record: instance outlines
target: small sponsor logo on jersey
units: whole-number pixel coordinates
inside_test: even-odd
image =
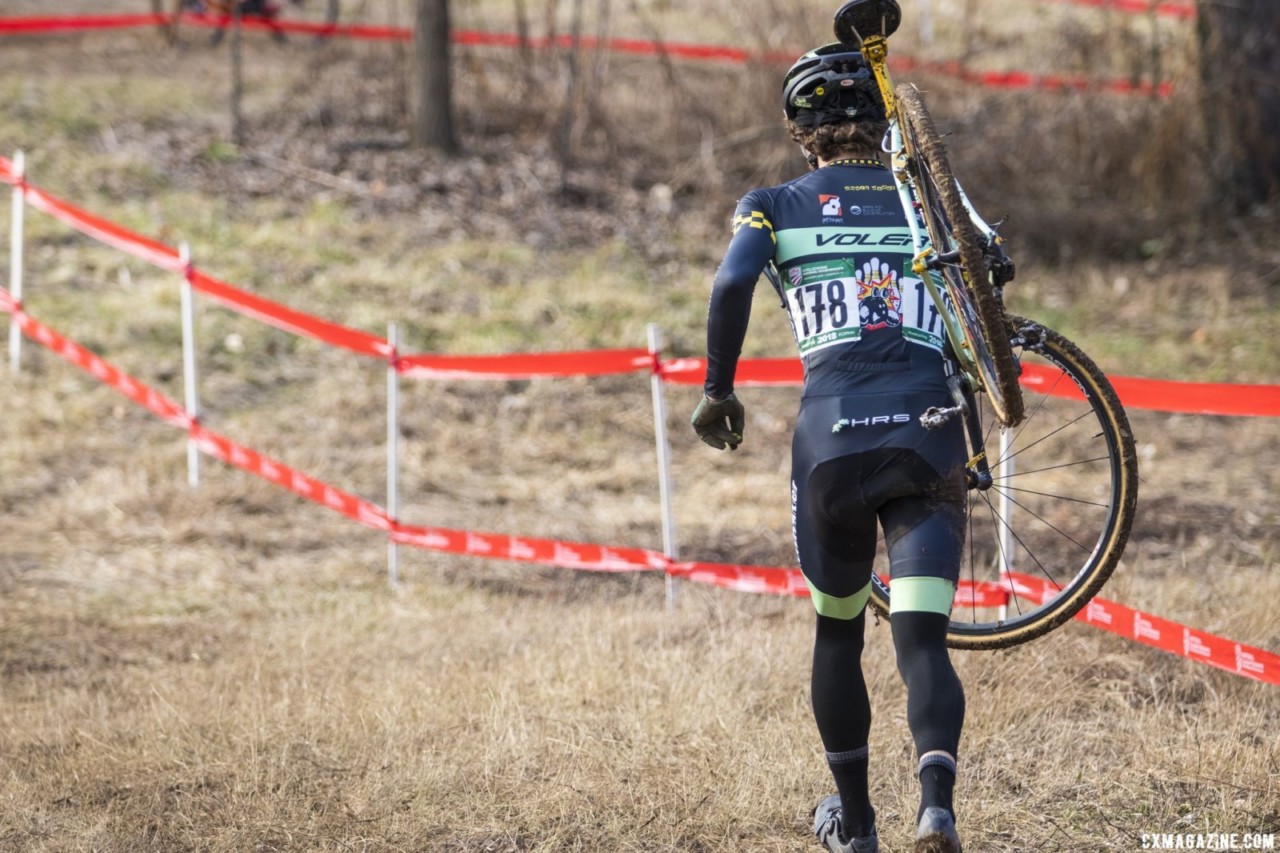
[[[833,218],[840,219],[843,215],[841,201],[839,195],[821,194],[818,197],[821,206],[821,210],[824,221],[828,218]]]

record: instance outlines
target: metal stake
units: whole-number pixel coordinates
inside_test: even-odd
[[[672,497],[673,491],[671,474],[670,449],[666,422],[665,385],[657,366],[660,362],[662,342],[662,332],[656,324],[650,323],[647,327],[649,353],[653,358],[655,367],[651,376],[655,434],[663,533],[663,551],[670,561],[678,560],[678,546]],[[666,600],[668,609],[674,608],[676,600],[675,577],[666,574]]]
[[[997,513],[1000,523],[998,534],[999,538],[999,559],[1002,578],[1013,570],[1013,552],[1014,542],[1011,515],[1013,504],[1009,494],[1009,480],[1015,473],[1016,462],[1011,452],[1013,433],[1011,429],[1000,429],[998,477],[1005,482],[997,486]],[[1002,620],[1007,617],[1007,606],[1000,606],[997,617]]]
[[[13,169],[16,179],[13,187],[11,215],[11,250],[10,283],[9,289],[16,306],[20,308],[23,297],[23,261],[25,181],[25,160],[23,151],[17,151],[13,159]],[[9,330],[9,359],[11,372],[15,374],[20,370],[21,334],[16,311],[11,316]]]
[[[398,359],[398,332],[395,323],[388,325],[388,341],[391,347],[391,353],[388,361],[387,392],[387,511],[389,519],[393,525],[398,521],[398,451],[399,437],[398,418],[399,400],[397,363]],[[399,583],[398,554],[398,545],[394,538],[388,538],[388,576],[390,585],[395,588]]]
[[[189,244],[183,240],[179,247],[179,255],[183,273],[181,288],[181,299],[185,406],[193,427],[188,434],[187,451],[188,481],[191,488],[199,486],[199,453],[194,431],[200,415],[198,398],[196,353],[194,323],[194,302],[191,282],[192,268]]]

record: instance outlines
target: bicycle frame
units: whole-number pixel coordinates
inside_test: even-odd
[[[913,180],[906,167],[908,153],[901,130],[893,84],[887,68],[887,37],[878,35],[868,37],[863,41],[861,51],[873,73],[885,104],[889,127],[882,149],[890,155],[892,171],[911,235],[914,254],[913,269],[919,276],[943,323],[960,367],[971,388],[982,387],[977,377],[976,359],[945,295],[929,263],[937,254],[917,213],[920,204]],[[989,240],[995,232],[980,219],[965,196],[965,205],[975,223]]]
[[[940,257],[917,211],[922,205],[913,177],[907,167],[907,159],[915,153],[909,151],[901,129],[895,92],[887,66],[887,36],[873,35],[862,40],[861,51],[873,73],[885,104],[889,127],[882,148],[891,158],[891,167],[912,240],[914,255],[913,266],[942,321],[962,379],[950,383],[954,405],[950,408],[932,408],[921,416],[921,424],[938,426],[957,414],[962,415],[973,456],[966,466],[970,487],[986,491],[993,483],[986,457],[985,444],[972,394],[983,385],[979,379],[977,360],[944,287],[936,278]],[[964,206],[974,224],[990,244],[997,245],[1000,237],[979,215],[961,189]]]

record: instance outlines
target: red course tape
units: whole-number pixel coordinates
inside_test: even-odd
[[[808,590],[799,569],[672,561],[660,552],[639,548],[618,547],[460,530],[404,525],[388,517],[384,509],[219,435],[190,417],[180,405],[28,315],[4,288],[0,288],[0,309],[13,315],[23,333],[171,424],[187,431],[201,451],[374,529],[388,532],[390,540],[429,550],[595,571],[660,571],[689,580],[747,592],[808,596]],[[1141,643],[1259,681],[1280,685],[1280,655],[1215,636],[1096,597],[1076,618]],[[998,584],[961,582],[956,593],[956,606],[994,607],[1009,602],[1011,593],[1040,602],[1053,593],[1052,586],[1029,575],[1009,574],[1009,589]]]
[[[1198,631],[1163,618],[1147,614],[1118,603],[1095,597],[1076,615],[1075,619],[1137,642],[1186,658],[1194,660],[1263,682],[1280,685],[1280,655]],[[1048,582],[1026,575],[1010,573],[1016,594],[1040,603],[1053,594],[1054,588]]]
[[[252,317],[282,330],[313,339],[363,355],[389,358],[393,349],[384,339],[290,309],[266,299],[248,293],[192,268],[187,275],[192,288],[210,297],[221,304],[246,316]]]
[[[24,193],[26,200],[30,205],[82,233],[161,268],[177,272],[182,270],[182,263],[176,250],[103,219],[98,218],[31,185],[26,185]]]
[[[397,370],[407,377],[435,379],[487,379],[510,380],[571,376],[599,376],[654,369],[654,355],[643,349],[592,350],[591,351],[470,356],[446,355],[408,355],[397,360]]]
[[[1280,385],[1200,383],[1107,375],[1126,408],[1206,415],[1280,417]],[[735,378],[735,385],[741,387],[787,387],[803,383],[803,368],[798,359],[741,359]],[[1024,387],[1049,395],[1071,399],[1083,399],[1083,395],[1073,383],[1055,381],[1062,375],[1057,371],[1044,365],[1026,364],[1020,381]],[[682,358],[662,362],[660,369],[663,379],[676,384],[701,385],[705,382],[706,359]]]
[[[1194,4],[1182,2],[1163,2],[1163,0],[1051,0],[1051,2],[1062,2],[1138,14],[1154,14],[1162,16],[1192,19],[1198,15]]]
[[[669,57],[691,61],[760,62],[785,65],[791,62],[798,53],[777,51],[759,52],[726,46],[620,38],[573,37],[566,34],[522,39],[518,34],[455,30],[451,39],[460,45],[517,48],[525,45],[531,49],[565,49],[604,50],[615,53]],[[1136,82],[1125,78],[1099,80],[1080,76],[1034,74],[1027,72],[985,72],[967,68],[957,62],[934,63],[917,61],[898,54],[890,62],[894,70],[920,69],[992,88],[1039,88],[1043,89],[1169,95],[1173,89],[1169,83]],[[93,29],[159,26],[170,22],[170,15],[143,15],[20,18],[0,19],[0,35]],[[409,41],[413,30],[393,27],[333,24],[249,16],[241,19],[241,26],[249,30],[380,40]],[[231,17],[182,14],[179,23],[222,29],[231,25]],[[1178,4],[1161,4],[1174,9]]]
[[[656,551],[405,525],[389,519],[384,509],[220,436],[192,419],[180,405],[28,315],[7,290],[0,288],[0,310],[11,314],[23,333],[172,425],[186,430],[203,452],[263,478],[374,529],[385,530],[393,541],[433,550],[597,571],[663,570],[674,576],[742,591],[804,596],[809,592],[798,569],[671,561]],[[397,369],[407,375],[443,379],[472,378],[522,378],[626,373],[645,369],[656,370],[668,382],[700,385],[705,375],[705,360],[688,358],[656,363],[653,353],[639,349],[487,356],[416,355],[397,359],[387,341],[292,310],[245,292],[193,269],[184,271],[193,288],[235,310],[281,328],[365,355],[394,359]],[[1204,633],[1103,599],[1095,599],[1075,618],[1130,639],[1257,680],[1280,685],[1280,655]],[[1192,383],[1113,377],[1113,383],[1127,406],[1209,414],[1280,416],[1280,386]],[[25,183],[22,195],[36,208],[87,235],[167,270],[182,271],[181,260],[175,250],[90,214]],[[792,359],[743,359],[737,378],[741,385],[796,385],[803,379],[799,361]],[[1009,602],[1010,591],[998,584],[961,584],[956,596],[957,606],[995,606]],[[1046,368],[1028,365],[1022,380],[1028,387],[1079,399],[1076,387],[1047,387],[1057,374]],[[1047,584],[1029,576],[1013,574],[1010,579],[1015,594],[1039,602],[1053,592]],[[18,184],[11,162],[0,156],[0,182]]]

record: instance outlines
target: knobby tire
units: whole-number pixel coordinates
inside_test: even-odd
[[[968,339],[982,382],[999,421],[1006,426],[1015,426],[1024,418],[1024,407],[1018,381],[1019,370],[1006,334],[1007,322],[1001,298],[991,282],[983,237],[973,222],[956,183],[944,145],[916,87],[909,84],[896,89],[898,110],[910,160],[908,168],[914,170],[925,224],[936,253],[959,250],[961,279],[958,284],[953,270],[944,270],[942,276],[956,309],[955,314]]]
[[[1095,363],[1067,338],[1040,325],[1010,315],[1011,331],[1004,336],[1029,365],[1044,364],[1043,396],[1034,395],[1024,424],[1010,432],[1011,445],[1006,458],[988,441],[987,456],[992,462],[997,484],[987,493],[970,491],[968,532],[960,579],[1002,583],[1012,598],[1002,618],[998,611],[959,604],[952,611],[947,643],[954,648],[991,649],[1012,646],[1040,637],[1072,618],[1096,595],[1114,571],[1122,555],[1134,517],[1138,486],[1137,456],[1128,419],[1109,381]],[[993,563],[1003,549],[989,547],[1005,524],[1012,533],[1012,569],[1041,578],[1059,588],[1057,595],[1040,606],[1016,597]],[[882,614],[889,614],[889,590],[876,576],[872,586],[870,604]],[[1008,518],[998,517],[991,495],[1004,489],[1014,498]],[[1005,464],[1013,476],[1001,475]]]

